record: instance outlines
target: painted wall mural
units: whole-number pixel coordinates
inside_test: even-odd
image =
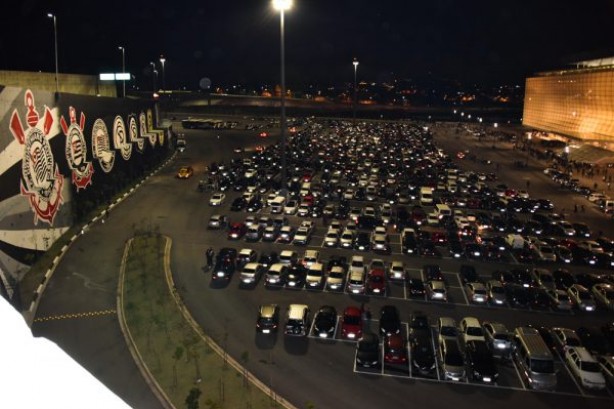
[[[0,285],[6,290],[7,284],[21,279],[37,256],[45,251],[85,213],[99,204],[107,202],[117,190],[151,170],[166,157],[168,150],[163,132],[155,128],[153,110],[150,101],[131,100],[62,94],[57,98],[53,93],[33,91],[29,89],[0,86],[0,151]]]
[[[69,107],[70,126],[67,123],[64,116],[61,117],[61,125],[63,132],[66,137],[65,152],[68,165],[72,173],[72,183],[76,186],[77,190],[86,188],[91,182],[94,170],[91,162],[87,160],[87,146],[84,134],[85,119],[85,114],[81,111],[80,119],[77,124],[76,111],[74,107]]]

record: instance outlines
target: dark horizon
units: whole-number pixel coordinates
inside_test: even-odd
[[[570,1],[541,0],[530,2],[526,0],[495,2],[480,0],[462,3],[451,0],[435,0],[427,4],[398,1],[339,0],[334,2],[295,0],[293,9],[286,13],[286,69],[288,87],[298,87],[313,83],[337,85],[353,81],[353,58],[359,59],[358,80],[379,81],[390,78],[436,77],[484,85],[507,84],[523,84],[526,77],[540,71],[565,68],[567,64],[581,59],[614,56],[614,42],[609,27],[614,15],[614,0],[599,0],[583,3],[581,9]],[[164,53],[167,88],[187,87],[195,90],[202,77],[211,78],[213,85],[238,83],[254,85],[279,83],[279,14],[272,9],[269,0],[221,2],[199,2],[188,0],[173,3],[109,0],[103,5],[61,1],[31,1],[7,5],[0,43],[1,70],[54,71],[53,24],[46,14],[51,11],[58,16],[59,72],[96,75],[100,72],[121,71],[121,54],[117,46],[126,47],[126,69],[136,76],[136,84],[146,87],[152,82],[149,61],[155,61],[160,72],[159,56]]]

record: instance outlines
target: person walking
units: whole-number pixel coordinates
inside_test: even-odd
[[[212,248],[210,247],[206,250],[206,255],[207,267],[209,270],[212,266],[213,262],[214,252]]]

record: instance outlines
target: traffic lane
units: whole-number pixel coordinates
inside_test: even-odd
[[[512,145],[507,143],[497,143],[497,148],[493,150],[491,144],[484,142],[478,142],[463,132],[458,139],[451,130],[439,127],[432,127],[435,143],[444,149],[462,169],[493,172],[497,169],[491,165],[483,165],[478,162],[455,159],[456,151],[468,149],[475,152],[477,156],[500,164],[500,169],[496,171],[498,178],[498,183],[504,183],[509,186],[521,189],[527,188],[531,196],[552,200],[559,212],[564,209],[567,216],[575,221],[586,222],[593,232],[603,231],[605,235],[612,237],[614,233],[614,226],[603,213],[594,208],[584,197],[561,187],[549,177],[543,173],[543,169],[547,167],[547,163],[528,157],[525,152],[512,149]],[[529,166],[525,168],[518,168],[512,165],[519,158],[527,159]],[[585,205],[586,212],[572,213],[574,203]],[[530,187],[525,187],[526,180],[530,180]]]

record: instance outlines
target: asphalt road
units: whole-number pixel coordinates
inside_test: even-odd
[[[316,291],[268,290],[261,283],[253,290],[239,289],[236,275],[226,288],[211,287],[209,274],[203,270],[205,249],[212,245],[216,251],[224,245],[266,251],[291,247],[277,244],[228,242],[224,233],[205,229],[209,216],[220,211],[206,206],[210,193],[197,192],[198,176],[203,174],[205,164],[234,157],[233,148],[240,146],[251,148],[261,143],[255,131],[184,131],[189,147],[174,163],[155,176],[113,211],[107,223],[95,226],[76,242],[57,269],[41,302],[37,317],[52,316],[69,313],[114,309],[120,256],[125,240],[132,235],[135,227],[156,228],[173,239],[172,268],[177,285],[193,315],[206,331],[236,358],[247,357],[247,368],[300,408],[311,402],[316,408],[333,407],[361,408],[407,406],[409,402],[427,408],[493,406],[509,408],[525,405],[532,408],[584,406],[598,408],[612,406],[611,393],[587,393],[579,388],[560,363],[558,393],[527,393],[513,366],[501,366],[500,387],[445,383],[432,379],[420,379],[407,371],[360,372],[354,369],[354,344],[345,340],[325,341],[312,337],[304,339],[286,338],[281,334],[273,337],[256,337],[254,326],[258,304],[274,302],[282,306],[282,321],[286,306],[291,303],[307,303],[314,314],[320,305],[334,305],[339,313],[347,306],[366,303],[375,316],[383,304],[397,305],[406,323],[410,312],[418,309],[428,314],[433,324],[438,316],[450,316],[459,320],[465,316],[502,322],[510,328],[527,323],[577,328],[581,325],[602,324],[612,316],[599,312],[591,315],[531,311],[468,305],[456,274],[460,263],[450,259],[435,260],[443,269],[448,282],[451,302],[444,304],[407,299],[402,287],[390,286],[390,298],[353,296],[348,294]],[[103,315],[95,318],[44,321],[33,325],[35,333],[52,339],[132,406],[150,408],[159,406],[140,378],[125,346],[114,315]],[[516,152],[489,149],[464,137],[461,142],[451,135],[437,139],[444,148],[458,150],[462,141],[470,149],[480,150],[501,162],[500,179],[514,186],[525,177],[531,177],[530,193],[539,192],[539,196],[553,199],[558,206],[569,208],[569,193],[561,191],[541,171],[536,162],[523,171],[511,168]],[[418,274],[422,265],[432,261],[392,254],[384,259],[398,258],[405,261],[413,273]],[[181,164],[193,165],[196,176],[188,180],[177,180],[174,175]],[[584,218],[589,225],[602,226],[604,217],[588,208]],[[309,246],[320,249],[324,228],[320,224]],[[475,263],[480,274],[487,275],[498,266],[486,263]],[[345,251],[321,249],[323,258]],[[463,165],[476,169],[483,165],[471,162]],[[367,260],[376,256],[366,253]],[[299,224],[296,217],[291,224]]]

